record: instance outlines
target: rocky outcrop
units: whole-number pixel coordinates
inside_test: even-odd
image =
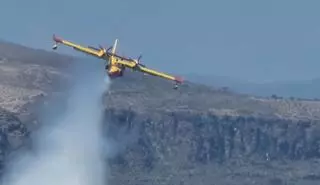
[[[127,184],[148,184],[152,183],[161,184],[254,184],[291,184],[302,184],[319,182],[320,178],[320,167],[316,165],[320,158],[320,130],[319,122],[313,121],[295,121],[289,120],[246,117],[218,116],[210,114],[194,114],[187,112],[154,113],[141,115],[129,110],[118,111],[114,110],[107,110],[105,122],[109,131],[107,135],[117,141],[120,147],[113,150],[118,150],[118,155],[110,160],[113,172],[112,184],[122,184],[124,179],[131,182]]]
[[[104,121],[106,137],[113,147],[108,152],[108,165],[111,169],[110,183],[115,184],[195,184],[260,184],[264,185],[279,184],[317,184],[320,179],[319,173],[320,143],[319,121],[304,121],[262,118],[249,116],[218,116],[211,113],[194,113],[190,111],[170,112],[156,112],[142,113],[127,109],[109,109],[105,109],[105,117]],[[10,152],[26,144],[28,133],[26,126],[13,114],[7,111],[1,111],[1,157],[3,161]]]
[[[0,170],[3,170],[4,165],[6,161],[12,152],[16,150],[25,145],[25,141],[27,141],[28,135],[29,133],[25,124],[22,122],[20,120],[15,114],[3,109],[0,109]]]

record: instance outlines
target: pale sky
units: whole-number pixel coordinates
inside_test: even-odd
[[[320,14],[320,0],[268,0],[264,1],[252,0],[199,0],[195,1],[187,0],[121,0],[115,1],[99,0],[1,0],[0,13],[0,38],[32,47],[51,50],[53,32],[64,38],[80,44],[97,46],[99,44],[109,47],[115,38],[119,39],[118,53],[137,58],[141,52],[143,56],[142,60],[147,66],[163,71],[180,74],[191,73],[210,75],[217,75],[257,82],[285,80],[300,80],[320,77],[320,26],[319,22]],[[80,55],[76,51],[69,49],[64,49],[59,51],[74,55]]]

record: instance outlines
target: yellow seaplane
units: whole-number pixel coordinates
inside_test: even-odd
[[[139,71],[145,74],[150,74],[148,75],[156,76],[173,81],[175,84],[173,89],[177,89],[179,84],[183,82],[182,78],[174,76],[148,68],[144,65],[140,63],[141,55],[136,59],[128,58],[116,54],[116,50],[118,39],[115,40],[114,45],[107,49],[100,46],[97,48],[91,46],[85,47],[71,42],[58,37],[54,33],[53,40],[55,43],[51,49],[57,50],[58,44],[62,44],[89,55],[105,60],[106,64],[105,68],[108,75],[111,79],[119,77],[122,77],[126,68],[129,68],[135,71]]]

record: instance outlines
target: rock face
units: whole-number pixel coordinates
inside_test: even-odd
[[[64,57],[51,53],[43,51],[39,51],[20,46],[10,43],[0,42],[0,106],[12,112],[21,112],[25,104],[29,103],[38,97],[43,96],[56,90],[61,82],[68,77],[65,71],[70,63],[72,59],[68,57]]]
[[[247,116],[217,116],[211,113],[172,112],[149,114],[137,114],[133,111],[123,111],[107,110],[106,121],[109,125],[109,137],[118,138],[120,143],[128,148],[121,150],[118,156],[111,161],[114,171],[112,184],[122,184],[129,180],[133,184],[149,183],[164,184],[193,184],[201,182],[201,184],[319,184],[320,131],[319,122],[309,121],[297,121],[278,119],[258,118]],[[122,174],[130,174],[125,179]]]
[[[105,106],[105,134],[114,144],[113,153],[109,153],[108,164],[111,170],[111,175],[109,179],[111,184],[163,184],[167,185],[176,184],[206,184],[211,185],[220,184],[241,185],[256,184],[260,185],[311,184],[319,184],[320,180],[320,133],[319,112],[320,102],[314,101],[308,101],[263,99],[212,88],[191,83],[186,83],[177,91],[172,89],[173,85],[164,80],[127,71],[124,78],[117,79],[112,83],[110,91],[104,96]],[[28,136],[41,122],[34,113],[37,108],[50,107],[45,97],[60,95],[56,85],[65,85],[64,80],[70,78],[64,70],[74,59],[69,57],[53,54],[49,52],[38,51],[8,43],[0,43],[0,70],[7,72],[0,73],[0,85],[8,90],[1,88],[0,103],[0,120],[1,126],[0,149],[1,162],[5,162],[6,157],[16,149],[27,145]]]
[[[10,152],[15,150],[19,148],[25,144],[26,139],[28,135],[28,131],[26,125],[20,121],[20,120],[15,114],[1,108],[0,109],[0,168],[2,173],[3,166],[6,158],[10,153]]]

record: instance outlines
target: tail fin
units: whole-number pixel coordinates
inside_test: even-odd
[[[116,50],[118,39],[116,39],[113,47],[112,48],[112,52],[114,55]]]

